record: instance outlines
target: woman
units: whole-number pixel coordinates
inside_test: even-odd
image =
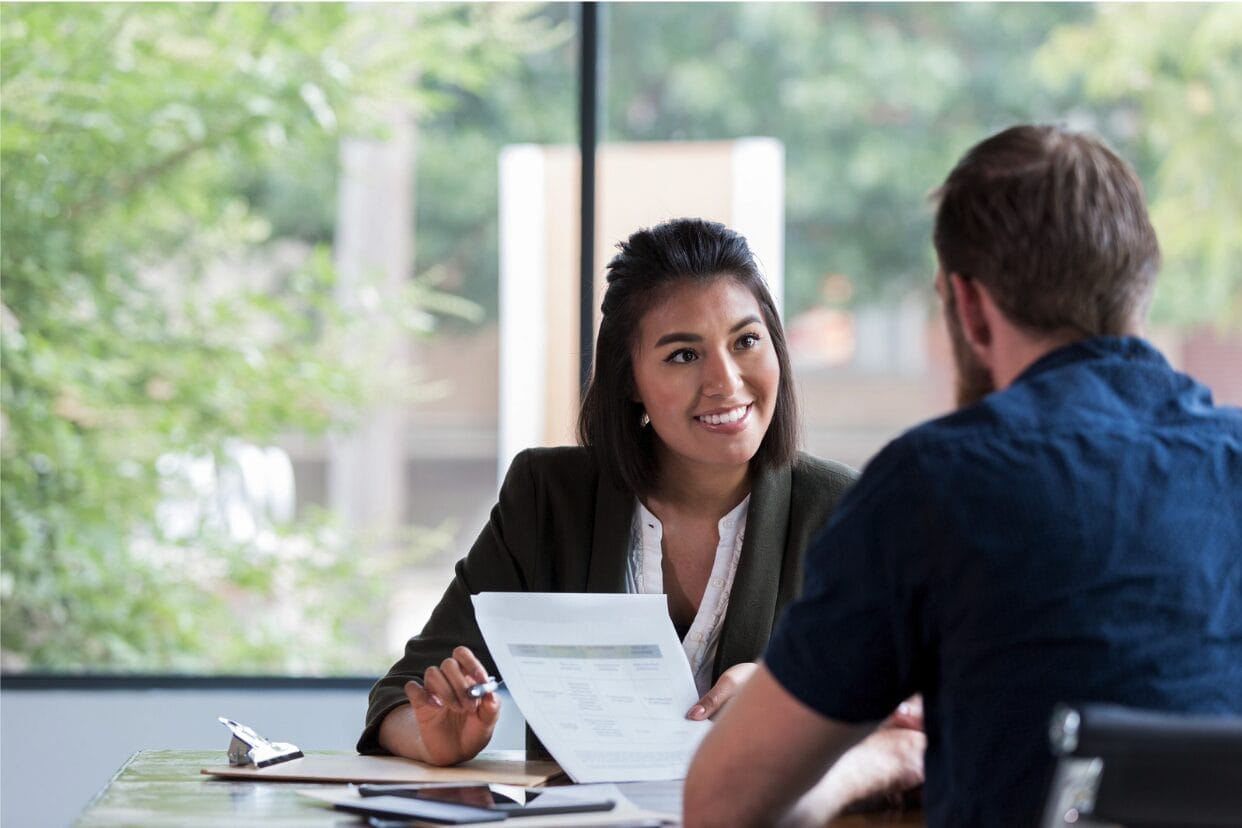
[[[777,311],[744,238],[719,224],[683,218],[632,234],[609,265],[593,376],[581,407],[578,428],[581,447],[526,450],[514,459],[489,520],[421,634],[408,642],[405,655],[372,690],[366,728],[357,746],[361,753],[389,752],[440,765],[468,760],[488,743],[501,706],[495,694],[472,700],[465,690],[496,670],[475,623],[469,595],[484,591],[539,591],[665,593],[702,698],[687,715],[705,719],[716,712],[748,674],[763,651],[778,614],[799,589],[803,549],[856,476],[847,466],[819,461],[797,451],[797,414],[788,352]]]

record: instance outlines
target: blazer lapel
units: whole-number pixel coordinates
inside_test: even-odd
[[[634,495],[616,487],[602,471],[598,478],[592,542],[586,588],[587,592],[617,593],[625,591],[625,581],[630,531],[634,509]]]
[[[774,624],[789,524],[792,472],[788,465],[758,476],[753,484],[741,554],[729,600],[728,610],[722,626],[715,670],[716,678],[727,667],[737,663],[756,660],[763,654]]]

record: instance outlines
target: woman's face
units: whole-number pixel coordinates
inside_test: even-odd
[[[673,288],[666,297],[642,317],[633,356],[633,372],[638,397],[663,448],[660,456],[665,474],[670,463],[681,465],[688,471],[744,467],[756,454],[771,421],[777,400],[780,372],[777,355],[758,302],[749,290],[724,273],[706,285],[686,282]]]

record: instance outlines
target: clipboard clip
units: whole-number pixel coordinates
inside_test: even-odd
[[[269,741],[255,732],[252,728],[224,717],[217,717],[219,721],[231,731],[232,737],[228,747],[228,758],[231,766],[252,766],[260,768],[303,757],[303,752],[296,746],[290,743]]]

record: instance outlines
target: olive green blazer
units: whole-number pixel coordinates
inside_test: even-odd
[[[410,679],[422,680],[424,670],[448,658],[455,647],[463,644],[476,653],[492,675],[497,671],[475,622],[471,595],[486,591],[624,593],[635,497],[602,474],[590,452],[580,447],[523,450],[512,462],[488,522],[466,557],[456,564],[455,577],[420,634],[407,642],[404,655],[371,690],[365,728],[356,747],[361,754],[385,753],[378,743],[379,724],[389,711],[407,701],[403,686]],[[852,469],[802,454],[793,465],[761,474],[753,481],[742,551],[720,636],[714,675],[738,663],[759,660],[780,612],[800,591],[803,553],[813,533],[823,525],[857,474]]]

